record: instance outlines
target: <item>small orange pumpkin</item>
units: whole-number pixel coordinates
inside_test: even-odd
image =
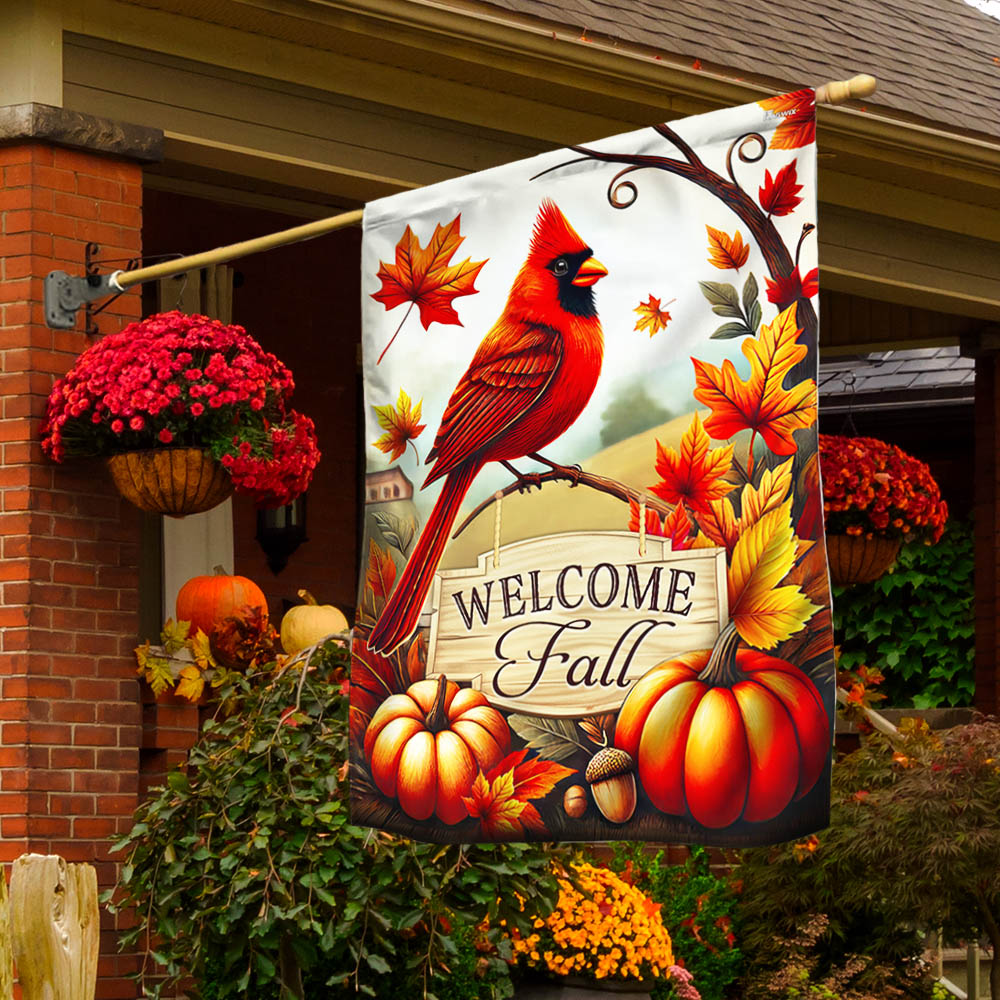
[[[462,687],[441,677],[414,682],[404,694],[393,694],[380,704],[366,729],[364,747],[375,785],[385,796],[397,799],[402,811],[415,820],[426,820],[435,814],[444,824],[456,824],[470,815],[461,797],[468,796],[478,771],[487,772],[505,756],[510,746],[510,732],[504,717],[490,705],[482,692]]]
[[[215,624],[232,615],[239,609],[248,605],[267,615],[267,600],[259,586],[248,578],[237,575],[227,575],[222,566],[215,566],[214,575],[204,575],[193,577],[181,587],[176,600],[176,616],[178,621],[190,621],[190,634],[195,634],[199,628],[210,636]]]

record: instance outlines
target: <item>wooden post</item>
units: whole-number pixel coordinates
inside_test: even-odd
[[[13,994],[13,955],[9,914],[9,901],[5,873],[0,865],[0,1000],[12,1000]]]
[[[10,889],[10,912],[14,958],[17,964],[23,1000],[95,1000],[99,945],[99,918],[96,870],[90,864],[68,864],[59,856],[29,854],[20,856],[13,864]]]

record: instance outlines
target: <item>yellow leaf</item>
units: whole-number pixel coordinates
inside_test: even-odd
[[[792,485],[792,471],[793,459],[789,459],[776,469],[766,469],[762,475],[759,486],[755,488],[749,484],[744,486],[741,496],[741,514],[740,523],[742,530],[746,530],[759,520],[766,513],[775,509],[789,497]]]
[[[733,551],[739,536],[739,526],[735,518],[731,504],[725,499],[714,499],[709,502],[709,508],[707,512],[699,512],[697,516],[699,525],[704,533],[715,545],[726,548],[729,553]]]
[[[798,586],[782,586],[765,592],[757,599],[752,608],[731,613],[732,620],[741,637],[748,645],[760,649],[770,649],[801,630],[818,609],[801,591]]]
[[[193,702],[199,700],[205,685],[204,676],[197,666],[192,665],[183,668],[180,672],[175,694]]]
[[[749,255],[749,247],[745,245],[739,231],[731,238],[724,232],[706,225],[709,241],[709,253],[708,262],[720,269],[738,269],[746,263]]]
[[[188,645],[197,666],[203,670],[216,665],[210,649],[210,639],[200,627],[194,636],[189,639]]]
[[[665,329],[671,318],[670,313],[666,311],[665,307],[661,307],[660,299],[650,294],[647,302],[641,302],[633,311],[640,315],[633,330],[638,331],[649,330],[650,338],[661,330]],[[675,300],[669,300],[668,305]]]
[[[716,542],[711,539],[703,532],[699,532],[694,538],[689,540],[688,549],[693,549],[714,548],[719,547]]]
[[[168,619],[161,632],[161,640],[167,655],[172,654],[184,646],[187,640],[190,622],[180,621],[175,623],[172,619]]]
[[[775,588],[794,566],[796,552],[796,539],[792,531],[790,520],[792,500],[788,499],[778,508],[767,513],[741,535],[734,548],[728,574],[730,616],[744,641],[749,645],[765,649],[771,648],[803,627],[817,608],[802,592],[798,586]]]
[[[750,611],[759,600],[787,574],[794,564],[795,543],[790,521],[791,500],[787,500],[779,509],[770,512],[741,534],[734,547],[728,573],[729,606],[731,615]]]
[[[156,696],[173,687],[175,682],[172,670],[168,660],[158,656],[146,656],[143,674],[145,679]]]

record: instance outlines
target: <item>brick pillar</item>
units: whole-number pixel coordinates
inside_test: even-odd
[[[0,860],[9,861],[24,851],[59,854],[69,860],[95,863],[101,889],[114,885],[117,865],[109,859],[110,838],[129,829],[138,794],[141,713],[133,650],[137,640],[139,513],[117,497],[99,460],[55,465],[42,457],[38,426],[51,385],[93,340],[80,330],[52,331],[44,325],[42,279],[53,268],[81,275],[86,241],[99,242],[104,258],[128,258],[140,252],[142,176],[140,164],[120,156],[64,148],[41,141],[24,141],[0,147],[0,259],[0,352],[3,410],[0,422],[0,546]],[[118,954],[116,926],[104,912],[97,998],[136,997],[136,986],[124,977],[137,966],[138,958]],[[141,314],[138,292],[119,297],[101,317],[101,332],[112,332]]]
[[[994,714],[1000,711],[1000,652],[997,622],[1000,611],[1000,394],[1000,353],[979,353],[976,359],[975,388],[975,438],[974,451],[976,467],[974,482],[975,540],[975,707],[984,712]]]

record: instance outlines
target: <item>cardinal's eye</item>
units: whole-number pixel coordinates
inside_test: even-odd
[[[563,276],[567,274],[569,270],[569,264],[565,259],[559,258],[552,264],[551,269],[556,276]]]

